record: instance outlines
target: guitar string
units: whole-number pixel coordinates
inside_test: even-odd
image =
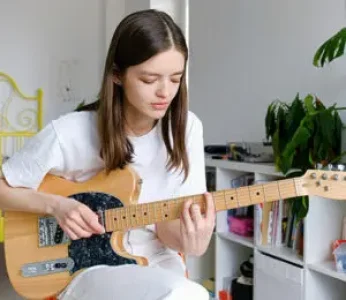
[[[165,200],[152,203],[144,203],[150,207],[146,211],[152,212],[158,208],[153,206],[167,206],[167,203],[183,204],[186,200],[197,197],[202,199],[194,200],[198,202],[205,202],[203,196],[204,195],[197,195],[188,197],[190,196],[185,197],[175,200]],[[140,204],[136,205],[132,205],[120,208],[112,209],[110,209],[114,215],[117,211],[119,212],[124,211],[122,212],[128,211],[135,208],[135,211],[140,210],[144,204]],[[215,205],[219,202],[223,202],[225,201],[224,196],[220,195],[217,195],[217,193],[221,193],[224,191],[215,192],[215,193],[212,198],[222,198],[214,200]],[[279,197],[274,197],[278,199],[272,201],[276,201],[282,198],[280,194],[280,192],[284,194],[286,194],[284,190],[288,191],[292,191],[293,187],[280,187]],[[250,197],[246,195],[242,195],[241,192],[238,197],[235,197],[239,199],[238,200],[243,197],[247,198],[251,198]],[[243,204],[248,202],[247,200],[245,201],[239,200],[241,201],[238,202]],[[244,192],[250,190],[247,188],[243,187]],[[228,193],[231,195],[231,192],[225,192],[225,194]],[[270,192],[265,190],[266,194]],[[250,199],[249,205],[251,205],[251,201]],[[276,195],[276,192],[271,193]],[[236,201],[236,199],[232,200],[230,201]],[[273,189],[275,188],[273,187],[269,187]],[[263,201],[259,202],[260,203]]]
[[[165,200],[154,202],[144,203],[149,205],[152,206],[156,206],[154,205],[162,206],[162,205],[166,206],[168,202],[176,202],[183,203],[188,200],[194,198],[203,198],[203,195],[193,195],[195,196],[190,196],[179,198],[175,200]],[[144,204],[142,203],[143,204],[132,205],[124,207],[114,209],[110,209],[110,210],[115,211],[119,211],[133,208],[134,207],[139,207]],[[229,192],[221,190],[222,191],[212,192],[214,193],[213,198],[222,197],[224,196],[220,195],[216,195],[219,193],[224,193],[226,196],[226,193],[232,194],[232,192]],[[285,192],[284,190],[289,191],[287,190],[291,191],[295,188],[291,186],[287,187],[280,187],[280,192],[286,193]],[[243,187],[242,188],[238,188],[238,190],[242,190],[244,192],[248,193],[249,188]],[[249,196],[245,195],[245,196],[240,194],[240,197],[237,198],[239,198],[243,197],[247,198],[251,198]],[[273,189],[277,190],[277,187],[266,187]],[[218,200],[217,200],[213,202],[220,201],[225,201],[222,199]],[[253,192],[258,192],[258,190],[254,190]],[[271,191],[265,191],[267,193]],[[272,192],[275,193],[276,195],[276,192]]]
[[[148,216],[148,223],[155,223],[156,220],[159,221],[165,220],[161,218],[154,215],[153,217],[149,215],[153,213],[155,214],[160,213],[166,216],[166,221],[172,218],[172,214],[165,214],[166,210],[162,207],[165,201],[162,201],[154,203],[147,203],[148,208],[150,208],[146,210]],[[167,203],[173,203],[178,211],[179,212],[182,204],[185,200],[193,198],[195,202],[202,205],[206,203],[205,202],[201,195],[194,195],[196,196],[185,197],[175,200],[170,200],[166,201],[166,207]],[[237,203],[232,207],[227,209],[235,208],[243,206],[248,206],[253,205],[251,201],[246,200],[246,201],[241,200],[241,193],[239,198],[237,196]],[[292,182],[284,182],[283,179],[280,183],[281,187],[280,188],[281,192],[285,193],[284,190],[291,190],[295,188],[291,186],[284,186],[286,183],[292,185]],[[218,205],[218,203],[225,202],[224,196],[220,195],[214,195],[214,201],[216,208]],[[238,188],[238,190],[241,189],[248,191],[257,189],[264,185],[255,185],[251,186]],[[107,213],[111,216],[107,216],[112,220],[111,222],[114,228],[114,220],[111,218],[114,217],[114,211]],[[117,210],[119,211],[121,210],[126,213],[131,207],[133,210],[133,206],[122,208]],[[282,199],[279,194],[279,197],[274,197],[274,199],[269,202],[274,202]],[[177,213],[173,213],[173,218],[177,218],[179,214]],[[130,219],[130,223],[133,219],[135,223],[138,217],[135,217]],[[266,201],[261,201],[253,204],[260,204]],[[140,204],[136,206],[135,210],[136,212],[138,206],[144,207]],[[296,184],[302,181],[300,180],[295,180]],[[195,197],[202,198],[196,201]],[[269,188],[272,188],[267,184],[265,185]],[[250,198],[252,197],[246,196],[244,198]],[[128,224],[129,220],[126,220],[126,224]],[[143,226],[147,222],[143,222]],[[128,226],[120,226],[123,227],[130,227]],[[119,221],[119,218],[116,219]],[[180,207],[176,207],[179,205]],[[122,223],[125,221],[121,221]]]

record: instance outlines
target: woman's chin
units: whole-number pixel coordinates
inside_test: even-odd
[[[168,110],[152,110],[149,112],[149,116],[154,119],[160,119],[164,117],[167,111]]]

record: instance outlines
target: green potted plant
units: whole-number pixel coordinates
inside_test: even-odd
[[[333,105],[329,107],[325,106],[320,99],[310,94],[301,99],[298,93],[295,98],[291,103],[287,103],[276,100],[271,103],[267,110],[265,121],[265,126],[267,139],[271,139],[274,155],[276,169],[282,172],[286,177],[299,176],[304,174],[307,169],[315,168],[316,164],[319,163],[325,166],[330,163],[338,162],[342,155],[341,150],[341,133],[343,125],[338,112],[344,108]],[[293,212],[297,217],[297,221],[305,217],[308,211],[309,204],[308,197],[300,197],[291,202]]]

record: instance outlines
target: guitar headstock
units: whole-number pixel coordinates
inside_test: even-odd
[[[337,200],[346,200],[346,173],[342,168],[333,170],[331,167],[327,170],[315,170],[313,169],[307,170],[305,174],[301,177],[300,186],[304,193],[304,194],[311,195],[319,196],[325,198]]]

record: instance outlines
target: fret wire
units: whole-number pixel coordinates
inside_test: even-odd
[[[117,227],[116,223],[115,225],[116,222],[115,217],[114,217],[112,212],[114,211],[106,211],[106,219],[107,219],[113,224],[111,224],[113,228]],[[114,212],[115,214],[115,211]]]
[[[147,212],[145,207],[146,203],[143,203],[142,206],[142,211],[143,225],[147,223],[147,218],[146,220],[147,214]]]
[[[134,220],[134,221],[136,228],[138,224],[137,223],[137,215],[136,206],[134,206],[133,210],[134,208],[134,214],[132,216]]]
[[[129,217],[130,213],[129,215],[129,207],[125,207],[124,210],[125,208],[126,219],[125,217],[126,223],[127,228],[131,227],[131,222],[130,224],[131,219]]]
[[[164,215],[165,217],[164,211],[164,207],[162,210],[162,220],[164,221],[165,220]]]
[[[262,185],[262,189],[263,193],[264,203],[266,203],[266,197],[263,183]]]
[[[279,181],[277,181],[278,195],[279,193],[280,200],[282,198],[281,195],[280,190]]]
[[[111,225],[112,228],[116,228],[117,227],[115,223],[115,220],[113,214],[113,210],[106,210],[105,213],[106,220],[106,224]],[[108,227],[107,225],[106,227]],[[115,214],[115,211],[114,212]]]
[[[294,184],[296,195],[297,197],[298,193],[297,190],[297,186]]]
[[[131,229],[132,225],[132,219],[131,208],[132,204],[131,206],[125,208],[127,211],[126,212],[128,225]]]
[[[180,210],[179,212],[179,207],[177,207],[179,204],[178,202],[177,204],[178,200],[175,200],[174,203],[176,207],[178,212],[178,215],[182,214],[181,213],[181,208]]]
[[[158,219],[157,210],[157,203],[155,203],[154,205],[153,203],[154,211],[154,219],[157,220]]]
[[[153,215],[154,213],[153,218],[155,220],[157,220],[158,217],[157,212],[157,203],[151,203],[151,205],[153,208]]]
[[[146,203],[146,214],[148,218],[148,222],[151,223],[151,214],[149,209],[149,205],[150,204]]]
[[[123,228],[125,228],[126,227],[125,218],[124,219],[125,213],[124,209],[122,209],[121,214],[121,223]]]
[[[225,205],[225,210],[227,210],[228,209],[226,195],[226,189],[225,191],[224,189],[223,194]]]
[[[119,228],[122,228],[120,215],[120,211],[118,211],[117,220]]]
[[[143,227],[145,223],[144,221],[144,217],[143,204],[140,205],[141,209],[142,223]]]
[[[132,227],[133,225],[133,224],[132,221],[133,223],[132,218],[132,211],[131,206],[132,206],[131,204],[129,211],[128,209],[129,221],[129,226]]]
[[[129,224],[130,226],[129,221],[128,214],[128,210],[126,210],[126,224],[128,228],[130,227]]]
[[[106,211],[105,213],[106,219],[106,223],[105,221],[106,224],[110,222],[108,222],[107,221],[108,219],[110,221],[109,214],[110,213]],[[112,224],[111,224],[113,228],[115,227],[114,224],[114,218],[112,218],[111,221]],[[107,216],[108,214],[108,218]]]
[[[250,186],[247,187],[247,188],[249,196],[250,204],[251,205],[252,204],[250,190]]]
[[[125,222],[124,215],[124,209],[122,209],[121,213],[120,217],[121,215],[121,224],[122,228],[125,228],[126,226],[127,225],[123,222]]]

